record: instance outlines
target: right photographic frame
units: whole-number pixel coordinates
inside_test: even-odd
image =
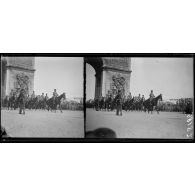
[[[84,57],[85,83],[85,139],[89,142],[194,142],[194,88],[193,84],[194,78],[194,54],[91,54]]]

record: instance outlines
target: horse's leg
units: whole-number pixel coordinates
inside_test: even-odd
[[[159,110],[160,109],[156,108],[157,112],[157,114],[159,114]]]
[[[60,103],[59,107],[62,114],[62,108]]]
[[[23,107],[23,113],[25,116],[25,107]]]
[[[19,113],[20,115],[22,111],[21,106],[20,104],[19,106]]]

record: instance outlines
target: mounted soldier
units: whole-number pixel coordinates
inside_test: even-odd
[[[49,98],[47,92],[43,100],[43,108],[46,109],[47,107],[47,102]]]
[[[56,89],[54,89],[53,96],[53,104],[54,106],[57,96],[58,98],[58,94],[56,90]]]
[[[140,102],[141,100],[141,95],[139,94],[137,98],[137,101]]]
[[[44,109],[45,101],[45,97],[43,92],[40,98],[40,108],[43,109]]]
[[[45,100],[46,102],[49,98],[47,94],[46,92]]]
[[[31,96],[32,101],[36,96],[35,97],[35,92],[34,90]]]
[[[143,103],[145,100],[145,98],[143,94],[141,99]]]
[[[152,101],[155,97],[154,92],[153,94],[153,90],[151,90],[151,92],[149,96],[150,102],[152,102]]]
[[[145,99],[144,95],[142,95],[141,102],[141,110],[145,109],[144,108],[144,105]]]
[[[130,92],[127,97],[128,100],[131,100],[132,98],[131,92]]]
[[[45,99],[44,94],[43,92],[40,98],[42,102],[43,100],[44,102],[44,97]]]

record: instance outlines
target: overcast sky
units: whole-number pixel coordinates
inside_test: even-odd
[[[65,92],[67,97],[71,99],[75,97],[83,97],[83,60],[82,58],[62,57],[36,57],[35,60],[35,70],[36,68],[35,75],[34,88],[35,92],[37,95],[42,93],[48,93],[49,97],[51,97],[54,90],[55,89],[57,89],[58,94],[63,94],[61,93]]]
[[[153,89],[155,95],[163,94],[163,99],[177,98],[186,97],[193,97],[193,58],[132,58],[132,62],[131,67],[132,71],[130,83],[130,90],[133,96],[138,96],[139,93],[144,95],[148,98],[151,89]],[[87,92],[87,99],[91,99],[94,98],[95,82],[95,78],[94,76],[95,72],[93,68],[89,65],[87,65],[87,84],[86,88]]]

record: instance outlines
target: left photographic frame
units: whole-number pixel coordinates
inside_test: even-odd
[[[55,55],[47,54],[1,54],[1,133],[2,141],[7,142],[49,142],[53,141],[56,142],[67,141],[73,142],[84,137],[84,90],[83,85],[84,81],[83,64],[83,58],[81,57],[68,56],[53,54]]]

